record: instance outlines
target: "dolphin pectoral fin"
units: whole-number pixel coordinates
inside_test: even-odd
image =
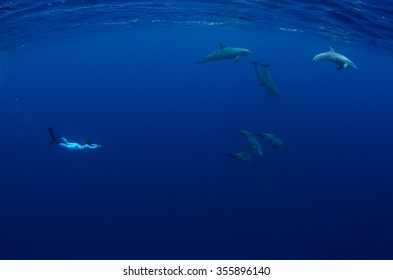
[[[201,64],[206,62],[202,60],[203,61],[197,61],[193,63],[195,64]]]
[[[337,70],[343,70],[344,69],[344,65],[339,65],[341,66],[337,66],[339,67],[335,69]]]
[[[219,43],[219,48],[222,49],[227,47],[222,43]]]
[[[234,61],[234,63],[236,63],[240,60],[241,56],[237,56]]]
[[[269,66],[270,68],[270,64],[260,64],[261,66],[267,69]]]

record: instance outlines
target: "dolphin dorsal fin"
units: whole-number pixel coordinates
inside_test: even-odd
[[[222,43],[219,43],[219,48],[222,49],[227,47]]]
[[[335,50],[330,46],[329,45],[329,50],[330,52],[334,52],[335,54]]]

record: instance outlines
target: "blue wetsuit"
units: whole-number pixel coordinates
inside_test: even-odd
[[[62,137],[60,137],[60,138],[57,142],[57,144],[68,149],[73,150],[93,149],[94,149],[102,147],[101,145],[95,144],[84,144],[82,145],[78,143],[72,142],[68,142],[66,138]]]

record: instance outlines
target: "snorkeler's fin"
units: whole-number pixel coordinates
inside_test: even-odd
[[[55,143],[57,144],[59,139],[62,137],[60,136],[55,136],[55,135],[52,128],[50,127],[48,127],[48,131],[50,135],[51,139],[50,143],[49,141],[49,146],[50,146]]]

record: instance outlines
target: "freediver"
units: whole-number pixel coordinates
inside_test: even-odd
[[[55,135],[52,128],[50,126],[48,129],[51,138],[51,142],[49,143],[50,147],[53,144],[58,144],[58,145],[66,148],[72,150],[73,150],[94,149],[102,147],[102,145],[95,144],[89,139],[86,140],[81,143],[74,142],[70,142],[65,138],[61,136],[55,136]]]

